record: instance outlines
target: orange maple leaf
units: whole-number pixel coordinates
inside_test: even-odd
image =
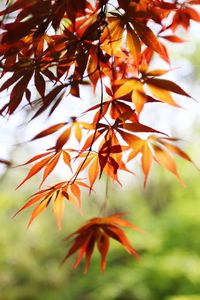
[[[49,188],[40,191],[32,195],[27,203],[20,209],[16,212],[15,216],[20,212],[26,208],[33,205],[37,204],[32,213],[28,226],[30,226],[34,219],[43,211],[49,206],[50,202],[53,202],[53,211],[57,219],[58,228],[60,231],[62,226],[61,224],[61,220],[64,209],[64,204],[65,200],[67,200],[76,206],[81,213],[81,194],[79,186],[84,187],[89,189],[89,186],[80,180],[77,180],[73,183],[69,182],[62,182],[55,185]]]
[[[119,213],[106,217],[99,217],[91,219],[82,227],[68,236],[65,240],[67,240],[74,236],[74,242],[67,254],[64,258],[63,263],[72,255],[79,250],[79,254],[74,264],[74,269],[76,269],[80,263],[85,254],[86,263],[84,273],[87,273],[92,255],[94,250],[95,244],[96,243],[99,252],[101,256],[101,269],[104,273],[106,266],[106,256],[109,250],[109,239],[111,238],[117,241],[122,244],[122,245],[128,253],[138,258],[138,255],[135,249],[131,246],[130,242],[127,237],[123,231],[120,227],[129,227],[133,229],[138,231],[143,232],[142,230],[133,224],[122,218],[123,213]]]

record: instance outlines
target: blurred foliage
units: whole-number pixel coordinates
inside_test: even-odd
[[[21,205],[26,196],[26,191],[7,193],[8,185],[15,186],[9,173],[1,184],[0,205],[0,224],[1,228],[0,235],[0,300],[80,300],[196,300],[200,299],[200,220],[199,215],[200,207],[198,181],[198,173],[190,166],[183,164],[188,168],[184,178],[188,188],[184,189],[170,176],[161,171],[155,172],[145,192],[136,181],[131,188],[122,190],[117,188],[110,193],[112,212],[118,211],[119,208],[132,213],[127,215],[130,220],[145,230],[145,235],[130,231],[126,232],[142,258],[137,262],[116,243],[112,242],[112,251],[108,254],[107,270],[103,275],[100,271],[98,255],[94,256],[88,275],[83,275],[83,265],[76,271],[72,270],[74,258],[61,267],[59,265],[67,250],[67,243],[62,241],[64,237],[73,231],[89,217],[96,215],[100,209],[95,203],[101,201],[94,195],[90,200],[86,194],[84,202],[85,215],[81,218],[71,205],[65,212],[62,232],[58,232],[55,225],[56,221],[50,210],[45,211],[32,225],[30,229],[26,230],[26,225],[31,211],[25,212],[12,220],[12,216]],[[88,200],[91,204],[88,212],[87,205]]]

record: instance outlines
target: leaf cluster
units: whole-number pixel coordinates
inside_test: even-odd
[[[128,0],[111,1],[107,0],[88,1],[56,0],[18,0],[7,6],[0,14],[2,31],[0,35],[0,54],[3,83],[0,88],[1,92],[9,91],[9,100],[0,107],[0,114],[4,116],[14,114],[26,104],[31,108],[32,120],[48,112],[49,119],[60,104],[71,96],[82,100],[81,91],[84,85],[91,88],[97,103],[68,120],[44,129],[32,139],[36,140],[60,132],[52,147],[28,160],[24,165],[33,164],[25,178],[18,187],[43,169],[43,175],[40,188],[19,211],[36,204],[29,225],[51,202],[60,228],[64,202],[70,201],[80,209],[82,186],[92,192],[95,184],[103,174],[120,184],[118,173],[122,171],[134,174],[133,170],[128,168],[128,162],[135,162],[135,157],[139,155],[141,159],[141,166],[144,177],[144,185],[146,185],[152,162],[155,162],[175,175],[179,182],[183,185],[173,155],[175,154],[190,162],[191,158],[175,144],[178,139],[167,136],[167,134],[140,122],[140,115],[145,108],[153,102],[156,108],[160,105],[171,105],[177,109],[181,107],[174,98],[177,94],[191,99],[190,95],[174,82],[163,77],[170,69],[170,56],[167,48],[168,43],[183,43],[183,39],[176,34],[178,27],[182,26],[185,30],[189,29],[191,21],[200,22],[200,17],[195,7],[200,1]],[[122,230],[112,225],[105,227],[94,225],[89,221],[89,232],[82,237],[85,227],[76,232],[79,236],[75,238],[75,243],[69,251],[67,258],[80,248],[81,252],[77,265],[85,252],[87,270],[95,241],[102,256],[102,271],[105,267],[105,258],[108,248],[108,236],[120,241],[129,252],[134,253]],[[64,163],[63,168],[67,168],[71,175],[69,179],[47,188],[42,187],[47,178],[54,170],[60,161]],[[169,69],[152,68],[151,63],[154,58],[163,60],[169,65]],[[115,217],[111,216],[105,219],[113,221]],[[118,220],[119,225],[126,221]],[[34,84],[35,90],[30,87]]]

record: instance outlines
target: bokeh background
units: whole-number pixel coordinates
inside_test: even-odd
[[[186,184],[185,189],[180,186],[174,177],[158,167],[153,167],[148,186],[144,191],[142,174],[139,170],[139,162],[136,162],[137,178],[123,178],[123,188],[110,184],[109,195],[109,208],[111,213],[119,211],[127,212],[127,218],[145,230],[145,235],[127,230],[128,235],[133,245],[141,256],[139,262],[127,254],[117,242],[113,242],[107,260],[107,271],[101,274],[98,253],[94,255],[88,275],[83,274],[83,263],[79,266],[78,270],[72,270],[74,258],[70,259],[64,266],[60,267],[59,263],[67,252],[68,244],[63,241],[64,237],[81,225],[87,219],[98,214],[104,192],[105,178],[103,178],[96,188],[96,192],[90,198],[86,193],[83,198],[84,216],[80,217],[73,207],[68,207],[64,214],[63,227],[61,233],[57,230],[55,218],[50,210],[45,211],[27,230],[26,225],[30,216],[31,208],[13,219],[14,214],[22,205],[27,197],[38,189],[39,177],[30,181],[19,192],[14,189],[28,171],[24,168],[14,168],[6,169],[1,166],[0,189],[0,300],[200,300],[200,174],[194,166],[177,158],[177,162],[181,176]],[[184,106],[186,110],[162,107],[157,111],[148,109],[142,117],[145,121],[149,116],[150,124],[161,130],[166,129],[171,134],[182,138],[181,144],[183,147],[200,167],[199,151],[200,147],[200,139],[199,104],[192,100],[184,99]],[[45,147],[45,142],[40,142],[33,145],[24,143],[40,130],[40,126],[46,126],[46,120],[40,119],[37,126],[28,123],[29,111],[15,114],[10,120],[0,119],[1,158],[10,159],[15,165],[25,161]],[[194,25],[190,34],[186,36],[187,44],[173,46],[171,50],[172,58],[172,77],[198,101],[200,92],[200,56],[199,27]],[[64,175],[57,171],[56,176],[57,181]]]
[[[103,275],[100,271],[99,258],[96,252],[92,260],[91,266],[88,275],[83,275],[83,264],[76,271],[72,271],[73,258],[60,268],[59,264],[67,250],[67,243],[61,240],[81,224],[86,218],[96,214],[98,209],[94,201],[99,200],[94,196],[89,200],[85,194],[84,206],[85,216],[80,219],[72,207],[65,212],[62,232],[58,232],[53,214],[49,211],[44,212],[33,224],[30,229],[26,230],[26,225],[31,211],[27,211],[14,219],[10,219],[30,191],[16,193],[11,190],[11,186],[15,186],[15,180],[13,170],[6,176],[1,184],[0,203],[0,282],[0,300],[55,300],[59,299],[72,300],[108,300],[112,299],[119,300],[200,300],[200,220],[199,216],[200,208],[199,174],[190,166],[180,166],[180,170],[187,185],[186,189],[181,188],[171,176],[160,170],[156,170],[145,192],[140,182],[132,188],[125,188],[121,190],[113,189],[109,196],[112,203],[112,213],[119,210],[128,211],[127,217],[133,222],[145,230],[145,234],[133,233],[128,229],[127,233],[132,243],[139,253],[141,258],[136,262],[133,257],[128,255],[117,243],[113,242],[107,260],[107,270]]]

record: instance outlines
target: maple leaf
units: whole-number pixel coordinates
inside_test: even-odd
[[[39,154],[35,156],[23,164],[18,166],[24,166],[28,164],[32,163],[40,159],[42,159],[41,160],[33,165],[25,178],[17,187],[18,188],[22,185],[28,180],[43,169],[44,167],[44,171],[42,181],[40,185],[41,186],[49,175],[50,175],[55,168],[61,156],[62,156],[64,164],[65,163],[71,170],[71,158],[68,152],[62,149],[58,151],[54,150],[47,151],[46,153]]]
[[[182,26],[187,32],[190,25],[190,21],[192,20],[198,22],[200,22],[200,16],[198,12],[187,4],[192,3],[192,1],[189,1],[189,3],[183,3],[179,9],[177,9],[172,21],[171,25],[168,27],[174,31],[178,28],[176,27]],[[200,3],[193,3],[196,4],[200,4]]]
[[[68,141],[71,137],[72,135],[72,131],[73,133],[74,131],[76,140],[80,143],[82,139],[82,129],[89,128],[89,124],[82,122],[77,121],[76,117],[72,117],[71,120],[71,122],[65,122],[59,123],[48,128],[37,134],[31,141],[45,137],[52,134],[56,132],[62,128],[66,126],[68,126],[58,138],[56,142],[55,147],[56,152],[57,152],[61,151],[63,147]]]
[[[143,231],[133,224],[122,218],[123,214],[119,213],[106,217],[99,217],[91,219],[82,227],[73,233],[68,236],[65,240],[67,240],[73,237],[74,238],[74,242],[64,259],[63,263],[72,255],[78,251],[79,251],[79,255],[74,264],[74,269],[78,267],[84,255],[85,255],[86,264],[84,272],[87,273],[92,255],[96,244],[99,252],[101,256],[101,271],[104,272],[106,267],[106,257],[109,250],[109,238],[113,239],[119,242],[124,248],[128,253],[138,258],[138,255],[134,248],[131,246],[130,242],[127,237],[123,231],[120,227],[128,227],[141,232]]]
[[[153,100],[158,100],[173,106],[180,107],[174,100],[172,96],[171,97],[171,92],[180,95],[185,96],[191,98],[191,96],[187,93],[179,86],[175,83],[169,80],[157,78],[155,77],[161,76],[167,72],[167,70],[157,69],[149,71],[146,65],[141,65],[139,71],[140,71],[139,76],[141,77],[135,77],[123,79],[116,80],[116,84],[121,86],[116,90],[114,95],[114,99],[122,98],[122,97],[131,93],[131,98],[135,106],[137,112],[140,114],[146,102],[148,102],[149,96],[147,93],[149,90],[153,96]]]
[[[94,184],[98,178],[101,178],[102,173],[105,172],[107,176],[111,177],[112,179],[120,184],[121,184],[118,178],[118,173],[120,170],[128,172],[132,174],[134,174],[134,173],[127,169],[125,164],[122,159],[122,152],[128,149],[127,148],[126,146],[121,146],[118,144],[111,146],[111,141],[108,141],[103,144],[102,145],[98,153],[90,151],[85,153],[80,154],[78,157],[84,159],[84,164],[81,162],[77,169],[76,174],[79,174],[81,170],[82,171],[88,168],[88,177],[90,185],[90,192],[91,192]]]
[[[102,49],[112,56],[116,54],[121,45],[122,41],[123,34],[124,30],[124,25],[120,16],[118,14],[117,16],[111,17],[107,19],[108,24],[105,28],[101,36],[101,49]]]
[[[89,188],[89,186],[80,180],[76,180],[74,183],[68,182],[62,182],[55,185],[49,188],[40,191],[32,195],[27,203],[20,209],[16,212],[15,216],[20,212],[26,208],[30,206],[34,205],[39,202],[39,203],[35,208],[32,213],[31,218],[27,226],[30,226],[34,219],[43,211],[49,206],[50,202],[53,202],[53,211],[56,216],[59,230],[61,230],[61,220],[64,208],[64,204],[65,200],[69,201],[78,208],[81,213],[81,192],[79,186]]]
[[[165,137],[160,138],[153,135],[150,136],[145,140],[138,137],[133,137],[127,133],[123,133],[122,136],[125,141],[129,144],[132,149],[128,157],[128,161],[134,159],[140,152],[141,156],[141,162],[142,170],[145,177],[144,184],[146,187],[148,177],[151,167],[153,160],[169,171],[175,175],[181,185],[186,186],[182,180],[179,175],[175,161],[171,155],[170,152],[179,156],[185,160],[189,161],[195,165],[189,156],[177,146],[172,143],[178,139],[169,138]]]

